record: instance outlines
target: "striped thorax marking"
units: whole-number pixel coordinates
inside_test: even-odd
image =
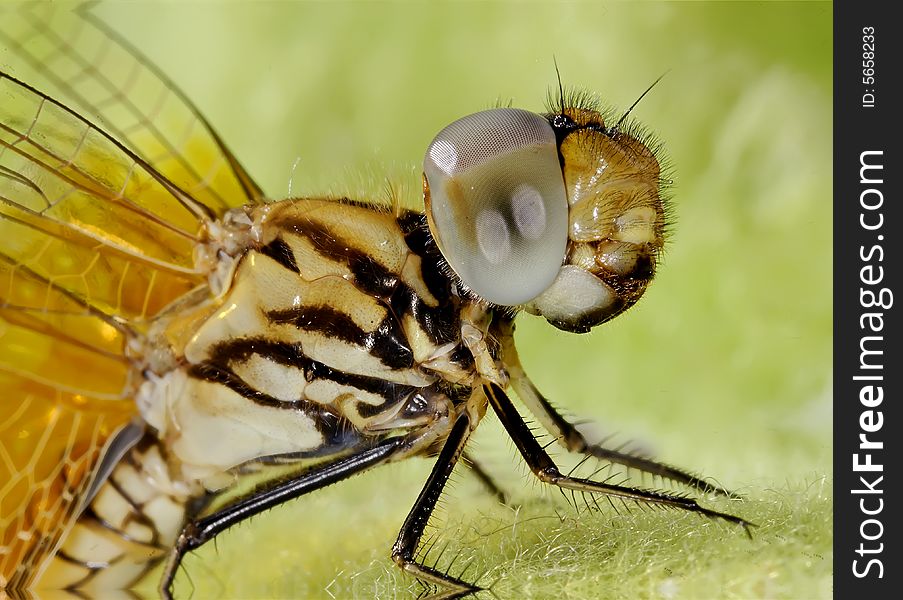
[[[150,338],[132,352],[145,378],[136,398],[143,419],[154,433],[128,453],[95,495],[42,578],[43,584],[54,588],[123,589],[136,583],[164,558],[178,536],[190,500],[229,485],[242,465],[270,457],[317,457],[368,447],[388,433],[418,432],[404,455],[418,454],[442,441],[458,411],[474,413],[474,427],[486,406],[471,389],[477,374],[471,352],[490,321],[465,306],[450,280],[441,273],[421,215],[409,212],[396,216],[377,206],[356,205],[327,200],[297,200],[259,207],[245,218],[232,217],[217,226],[225,239],[244,239],[247,247],[234,247],[209,268],[211,290],[223,283],[222,273],[230,272],[230,283],[219,292],[155,322]],[[170,348],[168,359],[153,355],[158,347]],[[153,365],[173,366],[159,373],[152,372]],[[475,325],[464,321],[462,315],[477,316]],[[209,260],[209,253],[202,249],[199,260]],[[241,231],[228,234],[236,222]]]
[[[255,208],[247,220],[258,229],[246,238],[256,241],[237,258],[231,287],[217,300],[217,306],[181,348],[180,367],[147,382],[139,397],[144,419],[159,432],[188,478],[203,479],[262,456],[320,454],[354,445],[359,438],[426,425],[439,414],[449,414],[475,378],[474,366],[461,337],[460,300],[439,267],[425,236],[423,218],[415,213],[393,214],[371,207],[308,198]]]

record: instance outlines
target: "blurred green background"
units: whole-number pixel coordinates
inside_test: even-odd
[[[475,453],[523,505],[518,511],[497,506],[462,468],[457,472],[439,523],[439,548],[451,544],[440,566],[459,554],[453,574],[467,563],[503,597],[628,598],[802,598],[831,596],[831,539],[832,7],[830,3],[412,2],[235,2],[231,3],[104,4],[95,9],[184,88],[271,197],[355,190],[381,197],[387,176],[417,204],[420,159],[434,134],[457,117],[508,101],[519,108],[542,110],[548,88],[556,84],[553,56],[565,84],[594,92],[612,106],[627,108],[661,73],[668,73],[632,114],[662,141],[673,168],[674,230],[659,276],[636,309],[589,335],[558,333],[541,320],[524,315],[517,326],[520,351],[535,384],[569,414],[595,421],[598,434],[623,432],[616,440],[638,439],[664,461],[698,471],[745,495],[745,502],[706,501],[760,524],[752,542],[731,527],[667,511],[579,513],[533,483],[492,415],[477,434]],[[241,597],[409,597],[420,590],[387,559],[391,544],[430,467],[428,460],[386,467],[253,519],[187,559],[178,580],[178,595]]]

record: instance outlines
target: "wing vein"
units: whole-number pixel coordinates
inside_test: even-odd
[[[92,129],[141,167],[184,207],[197,218],[203,221],[213,220],[217,217],[210,208],[196,201],[192,197],[117,139],[62,103],[50,97],[24,82],[1,70],[0,71],[0,79],[5,79],[22,88],[42,99],[42,108],[44,103],[49,103],[57,107],[73,118]],[[15,134],[16,132],[4,126],[3,128]],[[3,144],[10,148],[16,145]],[[41,145],[35,144],[39,149]]]

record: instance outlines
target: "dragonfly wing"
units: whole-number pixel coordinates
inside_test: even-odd
[[[0,367],[0,385],[4,391],[0,405],[0,504],[0,588],[27,589],[38,577],[45,564],[78,516],[81,498],[89,489],[101,457],[116,432],[129,422],[132,403],[103,401],[58,390],[6,371],[3,363]],[[49,363],[55,359],[55,353],[49,352],[44,357]],[[0,328],[7,328],[4,319],[0,316]],[[45,341],[36,336],[34,342]]]
[[[229,208],[263,201],[263,193],[198,110],[173,82],[136,49],[93,14],[90,5],[71,11],[51,3],[30,3],[0,13],[0,40],[17,58],[15,76],[27,81],[91,119],[179,188],[218,215]]]
[[[117,433],[136,416],[135,402],[127,401],[135,387],[134,372],[124,354],[129,332],[80,298],[61,284],[57,284],[7,255],[0,257],[0,445],[0,583],[18,590],[30,587],[80,513],[81,498],[87,495],[109,445]],[[0,232],[9,233],[7,222],[0,219]],[[54,254],[52,244],[47,244],[49,256]]]
[[[136,417],[137,409],[132,399],[142,379],[128,353],[155,316],[180,297],[206,284],[206,274],[194,266],[193,252],[204,237],[213,209],[188,195],[124,145],[69,108],[0,71],[0,387],[0,573],[0,588],[23,589],[32,585],[78,515],[108,448],[116,445],[117,433]]]

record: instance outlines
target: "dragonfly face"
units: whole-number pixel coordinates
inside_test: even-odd
[[[424,200],[431,231],[446,260],[465,285],[479,297],[502,306],[523,306],[563,330],[583,332],[620,314],[637,301],[654,275],[656,261],[664,241],[664,219],[659,162],[648,147],[631,135],[607,126],[605,120],[595,109],[566,106],[562,96],[559,112],[543,116],[516,109],[495,109],[462,118],[443,130],[429,146],[425,160]]]
[[[688,487],[728,494],[680,470],[591,444],[538,393],[522,370],[513,341],[513,318],[520,308],[541,315],[561,329],[580,332],[609,320],[635,303],[652,279],[665,228],[659,162],[644,143],[588,106],[569,106],[565,96],[547,116],[503,108],[467,116],[441,132],[427,150],[424,181],[425,214],[362,199],[305,197],[271,203],[188,100],[155,69],[89,14],[74,16],[32,7],[12,14],[32,30],[27,46],[6,38],[60,96],[0,73],[0,376],[5,399],[0,405],[2,512],[0,516],[0,584],[13,591],[42,587],[96,591],[134,586],[156,564],[167,558],[161,590],[167,596],[183,555],[244,518],[377,465],[419,455],[437,456],[436,463],[391,552],[395,562],[418,578],[463,594],[478,586],[418,562],[417,549],[433,508],[472,431],[491,406],[534,474],[547,483],[582,492],[677,507],[747,526],[744,520],[704,508],[687,498],[563,475],[540,446],[504,391],[510,386],[545,428],[569,450],[646,471]],[[37,49],[49,22],[79,30],[79,44],[101,49],[99,56],[51,44],[74,60],[56,62]],[[267,481],[252,494],[216,501],[249,471],[272,462],[290,466],[290,476]],[[93,66],[112,51],[131,63],[127,84],[142,87],[134,102]]]

